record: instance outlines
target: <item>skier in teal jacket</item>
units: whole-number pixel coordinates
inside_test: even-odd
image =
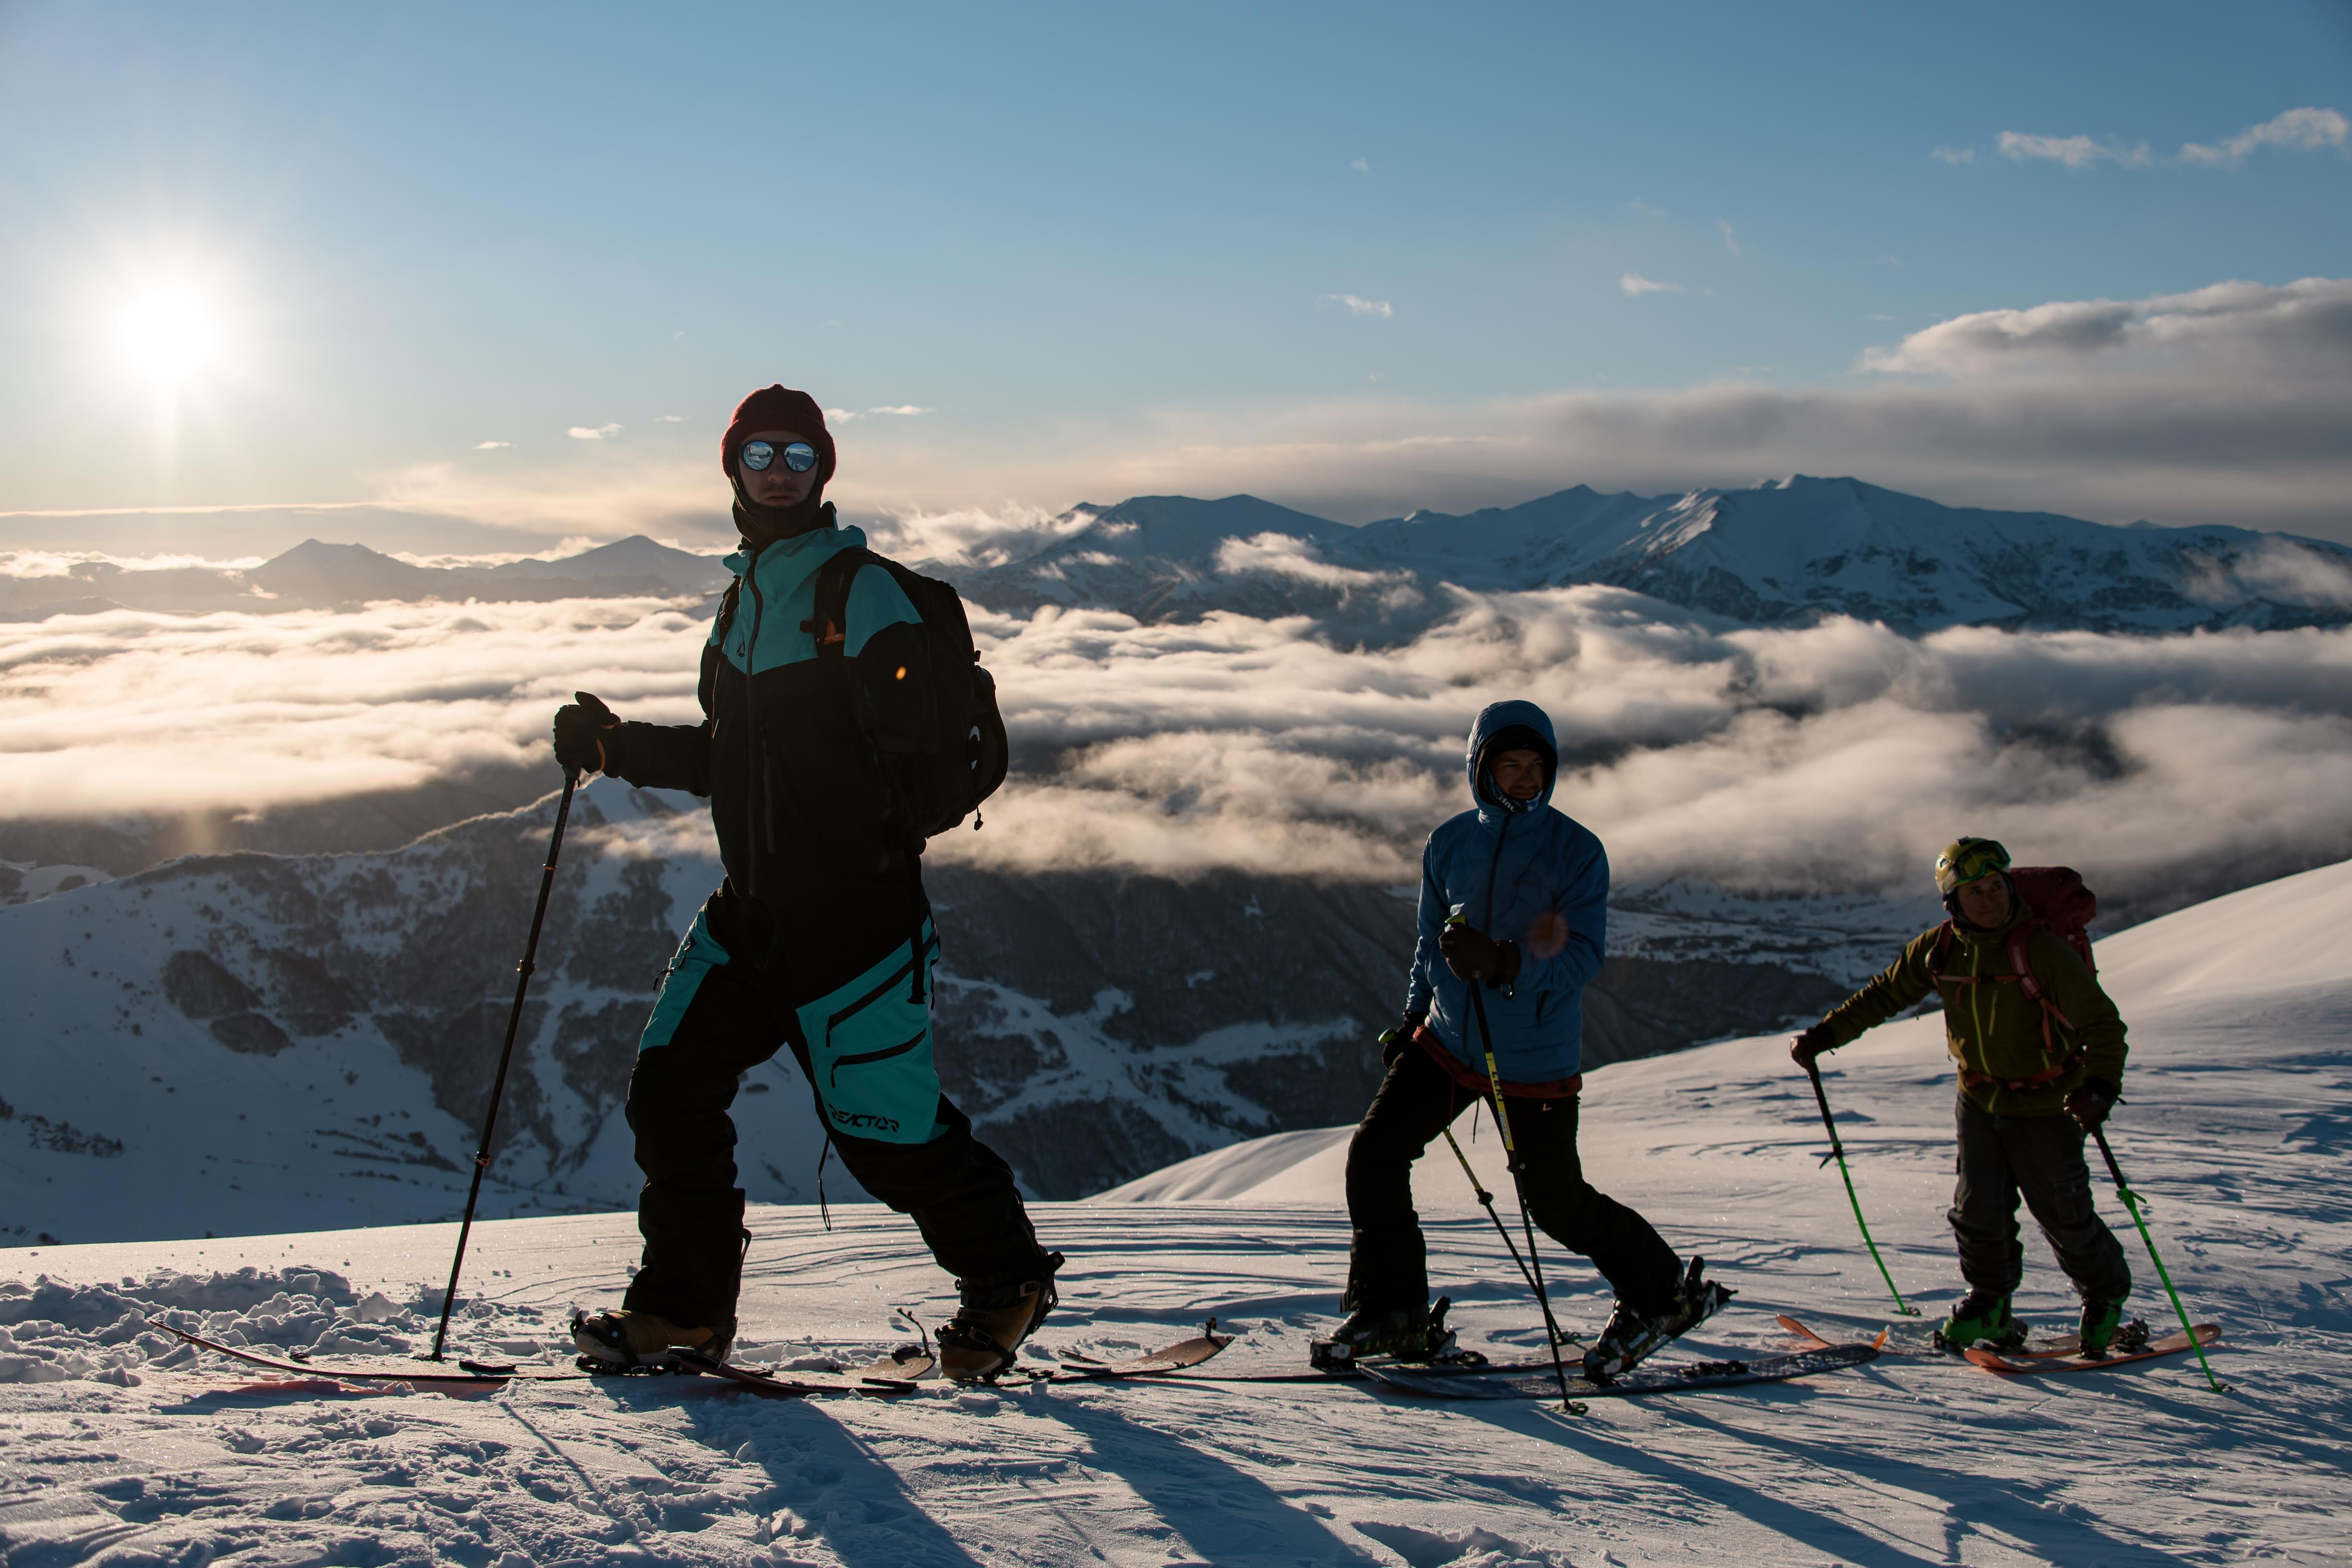
[[[625,723],[587,693],[555,716],[556,755],[569,768],[709,797],[725,879],[694,919],[670,964],[640,1041],[625,1107],[646,1181],[639,1204],[644,1258],[620,1310],[581,1317],[573,1336],[584,1354],[618,1366],[660,1363],[680,1347],[723,1357],[734,1332],[745,1233],[730,1110],[741,1074],[788,1046],[808,1079],[833,1147],[869,1194],[912,1216],[940,1265],[958,1277],[963,1306],[939,1337],[945,1373],[983,1377],[1002,1369],[1053,1304],[1058,1256],[1041,1249],[1005,1162],[976,1139],[967,1117],[942,1093],[933,1058],[929,973],[939,947],[919,872],[919,843],[885,773],[881,753],[917,750],[929,723],[932,688],[920,616],[887,569],[868,563],[852,577],[839,626],[814,625],[817,575],[834,555],[866,542],[821,497],[835,458],[821,408],[806,394],[773,385],[745,399],[721,442],[743,546],[726,560],[735,576],[701,656],[698,725]],[[819,659],[820,641],[841,643],[842,660]]]

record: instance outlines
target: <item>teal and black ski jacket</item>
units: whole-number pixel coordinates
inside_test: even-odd
[[[835,526],[829,503],[824,527],[729,555],[725,563],[738,579],[703,650],[698,688],[704,721],[690,727],[627,722],[604,737],[608,773],[642,787],[680,789],[709,799],[726,876],[738,889],[768,905],[815,894],[831,879],[902,875],[914,870],[920,843],[901,816],[876,751],[919,751],[929,729],[933,687],[919,616],[888,571],[869,563],[854,577],[839,627],[814,626],[816,578],[835,552],[866,544],[860,529]],[[842,659],[819,658],[819,637],[839,642]]]

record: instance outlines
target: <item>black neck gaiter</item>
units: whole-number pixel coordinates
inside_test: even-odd
[[[738,487],[733,515],[745,543],[759,547],[820,529],[835,527],[834,508],[815,492],[791,508],[775,508],[751,501]]]

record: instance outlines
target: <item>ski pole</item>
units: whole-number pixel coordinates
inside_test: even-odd
[[[2213,1391],[2219,1393],[2231,1391],[2213,1373],[2193,1324],[2156,1248],[2139,1206],[2144,1200],[2128,1187],[2101,1126],[2089,1129],[2105,1160],[2120,1197],[2134,1220],[2160,1279]]]
[[[443,1361],[443,1352],[456,1290],[483,1179],[490,1161],[491,1140],[526,999],[572,801],[579,775],[567,770],[524,954],[519,963],[516,992],[474,1162],[474,1171],[431,1354],[426,1360]]]
[[[1510,1127],[1478,978],[1466,982],[1484,1052],[1488,1084],[1521,1210],[1528,1247],[1528,1279],[1545,1321],[1564,1414],[1580,1414],[1580,1407],[1569,1394],[1561,1352],[1562,1335],[1556,1321],[1542,1279],[1523,1173]]]
[[[1830,1110],[1817,1064],[1808,1061],[1806,1068],[1831,1143],[1831,1153],[1821,1160],[1825,1164],[1833,1158],[1838,1164],[1854,1216],[1865,1245],[1895,1300],[1899,1314],[1917,1317],[1920,1310],[1905,1302],[1868,1231]]]
[[[1484,1206],[1496,1226],[1522,1278],[1534,1290],[1536,1281],[1495,1207],[1494,1195],[1484,1187],[1448,1126],[1443,1130],[1445,1139],[1460,1163],[1478,1202]]]

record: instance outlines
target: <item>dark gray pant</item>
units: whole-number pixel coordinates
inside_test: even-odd
[[[1425,1242],[1412,1199],[1411,1169],[1429,1143],[1481,1097],[1461,1087],[1417,1045],[1409,1045],[1391,1068],[1349,1145],[1345,1187],[1353,1232],[1349,1273],[1342,1301],[1347,1310],[1418,1310],[1428,1305]],[[1588,1257],[1622,1300],[1646,1316],[1660,1317],[1674,1308],[1683,1268],[1673,1251],[1641,1215],[1592,1188],[1583,1176],[1577,1147],[1579,1100],[1574,1096],[1542,1100],[1511,1097],[1507,1103],[1527,1202],[1535,1224],[1561,1246]]]
[[[1962,1093],[1958,1100],[1957,1186],[1949,1220],[1957,1238],[1962,1276],[1971,1290],[2003,1297],[2014,1291],[2022,1279],[2023,1258],[2017,1212],[2021,1195],[2079,1294],[2089,1300],[2119,1301],[2128,1295],[2131,1279],[2123,1247],[2095,1211],[2084,1154],[2085,1133],[2064,1114],[2028,1117],[1996,1116],[1978,1107]]]

